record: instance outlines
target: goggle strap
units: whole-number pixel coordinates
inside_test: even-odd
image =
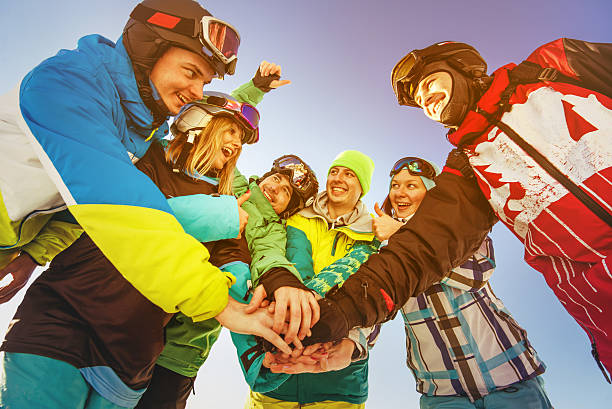
[[[194,19],[177,16],[150,8],[140,3],[135,8],[130,15],[130,17],[144,24],[151,24],[189,37],[193,37],[197,36],[196,23]]]
[[[174,173],[180,173],[181,169],[183,169],[191,151],[193,147],[194,141],[198,134],[202,128],[198,128],[196,129],[192,129],[187,132],[187,139],[181,150],[179,156],[172,169]]]

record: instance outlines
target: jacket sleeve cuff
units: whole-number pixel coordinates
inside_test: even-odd
[[[265,92],[256,87],[251,80],[250,81],[242,85],[233,91],[232,91],[231,95],[239,101],[248,103],[254,106],[260,103],[263,99]]]
[[[269,299],[273,299],[275,290],[281,287],[291,287],[310,291],[297,277],[288,270],[280,267],[276,267],[271,269],[261,277],[260,282],[263,286]]]
[[[207,242],[238,237],[239,231],[239,219],[237,202],[235,196],[225,195],[211,195],[197,194],[195,195],[183,196],[168,199],[168,202],[176,218],[182,226],[186,233],[192,236],[201,242]],[[201,209],[201,211],[194,211],[194,209]]]

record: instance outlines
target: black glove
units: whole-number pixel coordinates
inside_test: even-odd
[[[280,267],[275,267],[266,272],[260,279],[260,284],[263,285],[267,295],[267,300],[274,301],[274,293],[278,288],[286,286],[310,291],[300,280],[287,269]]]
[[[301,343],[305,346],[323,342],[336,342],[348,336],[349,329],[347,318],[343,312],[333,300],[323,298],[318,301],[320,309],[320,319],[311,329],[311,336],[305,338]]]
[[[257,88],[266,93],[273,89],[270,86],[271,82],[275,80],[280,80],[280,76],[277,74],[273,74],[266,76],[262,76],[259,68],[252,80],[253,83]]]
[[[445,166],[446,167],[454,169],[460,171],[463,176],[467,179],[471,179],[475,178],[473,170],[470,164],[467,156],[462,150],[458,149],[453,149],[449,154],[446,161]]]

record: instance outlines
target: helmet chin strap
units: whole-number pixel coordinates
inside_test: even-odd
[[[447,127],[454,127],[460,124],[475,101],[472,101],[472,95],[471,88],[468,83],[468,79],[464,76],[456,72],[450,72],[452,79],[452,91],[449,101],[443,110],[440,116],[440,122]]]
[[[469,111],[475,105],[482,92],[482,78],[473,78],[459,71],[447,63],[447,61],[436,61],[426,65],[420,77],[422,79],[436,72],[446,72],[452,77],[452,89],[449,101],[441,113],[439,122],[448,127],[455,127],[459,126]]]

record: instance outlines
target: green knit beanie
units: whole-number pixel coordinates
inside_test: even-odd
[[[332,167],[339,166],[346,167],[355,173],[360,183],[362,190],[361,198],[369,191],[374,168],[374,163],[372,159],[366,155],[356,150],[348,150],[340,153],[333,161],[328,171],[328,175]]]

